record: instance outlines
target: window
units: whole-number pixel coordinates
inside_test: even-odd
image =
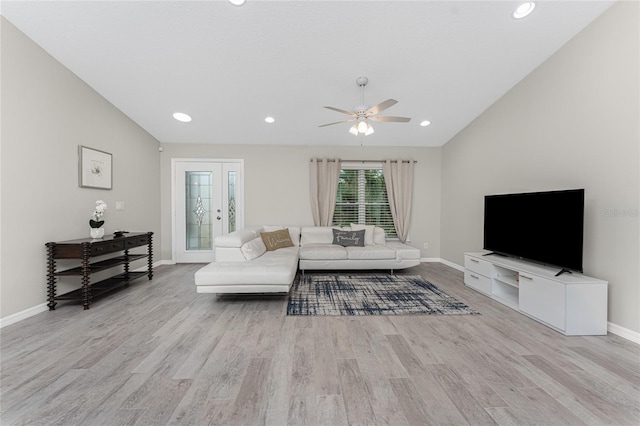
[[[353,164],[343,163],[339,178],[335,209],[333,219],[333,225],[342,226],[348,226],[352,223],[375,225],[384,228],[387,238],[397,238],[388,200],[382,168],[378,165],[367,168],[359,164]]]

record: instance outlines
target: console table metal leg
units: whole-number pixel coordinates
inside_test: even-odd
[[[47,287],[48,301],[47,305],[49,308],[49,310],[55,310],[56,302],[55,303],[56,291],[56,279],[55,272],[56,268],[55,255],[55,243],[46,243],[47,251]]]

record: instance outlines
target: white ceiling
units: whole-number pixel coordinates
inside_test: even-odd
[[[224,1],[84,1],[74,2],[42,1],[2,2],[1,14],[159,141],[173,143],[351,145],[381,146],[441,146],[608,8],[613,1],[539,1],[534,13],[520,22],[510,16],[520,1],[274,1],[250,0],[239,8]],[[393,97],[399,103],[382,114],[412,117],[410,123],[374,123],[375,134],[365,137],[348,135],[349,123],[321,128],[317,126],[347,117],[321,107],[328,105],[349,110],[359,103],[360,91],[354,81],[360,74],[370,78],[365,91],[365,104],[372,105]],[[187,124],[172,119],[173,111],[189,113],[194,120]],[[270,114],[278,121],[270,125],[263,121]],[[419,127],[420,120],[431,120],[430,127]]]

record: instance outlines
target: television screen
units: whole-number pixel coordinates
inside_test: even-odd
[[[569,270],[582,271],[584,208],[584,189],[485,196],[484,227],[484,249],[499,254],[518,258]]]

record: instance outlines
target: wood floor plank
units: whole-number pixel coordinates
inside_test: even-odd
[[[429,423],[429,417],[426,412],[424,404],[422,400],[419,396],[419,393],[410,379],[404,378],[391,378],[389,381],[392,389],[398,401],[404,415],[409,425],[423,425]]]
[[[272,362],[268,377],[265,386],[266,409],[265,418],[265,424],[275,426],[287,424],[289,414],[290,396],[292,388],[294,361],[293,355],[296,342],[295,320],[291,317],[287,317],[282,323],[278,340],[279,344],[274,351]]]
[[[75,303],[60,303],[55,311],[41,313],[0,330],[0,424],[4,425],[41,425],[90,426],[147,424],[160,425],[295,425],[302,424],[343,425],[465,424],[638,425],[640,416],[640,346],[616,335],[567,337],[464,286],[461,272],[441,264],[427,263],[397,273],[419,275],[478,311],[481,315],[431,316],[287,317],[285,296],[197,294],[193,278],[199,264],[168,265],[155,268],[153,281],[142,281],[98,299],[87,312]]]
[[[357,360],[358,366],[364,385],[368,392],[368,397],[378,424],[391,424],[399,426],[409,424],[402,411],[397,397],[390,385],[388,374],[382,366],[386,361],[384,357],[380,357],[376,352],[375,347],[365,329],[366,319],[356,318],[348,322],[348,330],[353,350]]]
[[[344,401],[341,395],[317,395],[317,422],[319,426],[346,426],[350,423],[348,423],[346,411],[344,405]]]
[[[618,358],[611,359],[611,357],[604,356],[596,351],[583,346],[569,348],[579,356],[585,358],[623,380],[628,382],[633,385],[636,390],[640,388],[640,374],[637,370],[637,364],[640,363],[640,358],[634,363],[630,363],[625,360]]]
[[[430,367],[436,380],[456,406],[458,410],[465,418],[467,422],[473,425],[477,424],[488,425],[495,423],[480,404],[467,389],[465,382],[446,366],[442,365],[432,365]]]
[[[314,349],[312,353],[314,371],[322,373],[314,375],[315,387],[316,395],[341,395],[340,384],[340,379],[338,374],[337,359],[332,337],[331,332],[329,328],[330,322],[326,321],[326,318],[314,318],[314,334],[313,343]]]
[[[427,424],[461,425],[465,425],[469,424],[445,390],[429,371],[424,373],[412,375],[411,379],[421,397],[428,420]],[[428,370],[435,366],[432,364],[425,367]]]
[[[295,327],[295,342],[293,350],[292,364],[289,397],[288,424],[306,424],[314,422],[317,418],[316,411],[316,396],[313,363],[313,333],[307,326],[309,322],[303,321],[305,327],[299,328]]]
[[[332,333],[333,343],[335,352],[337,358],[350,359],[354,357],[347,329],[348,318],[344,317],[327,317],[328,326]]]
[[[271,362],[271,358],[253,358],[249,363],[246,373],[238,394],[235,399],[234,404],[229,421],[236,424],[263,424],[265,420],[266,409],[264,388]]]
[[[604,422],[612,421],[619,424],[628,424],[637,420],[640,417],[632,412],[627,412],[618,409],[613,405],[607,403],[608,395],[604,394],[596,394],[591,389],[584,386],[574,377],[537,355],[525,355],[524,357],[534,366],[549,376],[551,379],[565,387],[571,393],[588,403],[592,412]]]
[[[340,375],[342,394],[349,424],[356,425],[362,425],[375,424],[376,420],[374,412],[371,404],[368,390],[360,372],[356,359],[338,359],[338,370]]]
[[[535,409],[539,411],[546,424],[558,423],[570,425],[584,425],[585,423],[563,405],[557,401],[542,389],[537,388],[528,388],[518,389],[529,401],[522,401],[521,407],[525,407],[529,410]]]

